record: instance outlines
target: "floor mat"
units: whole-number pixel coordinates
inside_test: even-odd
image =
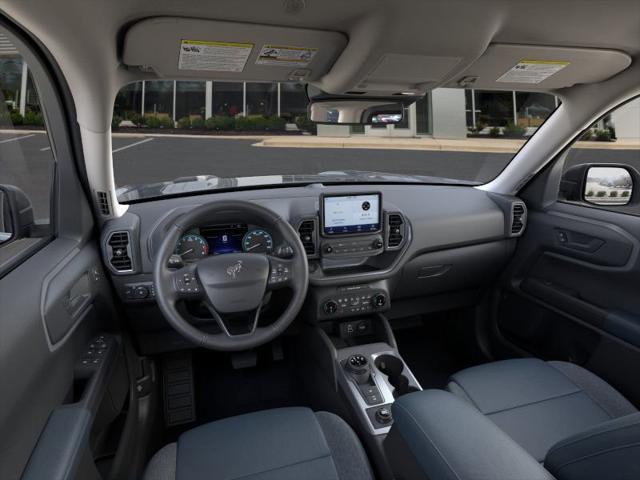
[[[444,388],[450,375],[460,370],[486,361],[476,348],[460,336],[461,326],[466,330],[473,328],[469,321],[459,317],[453,318],[448,313],[444,313],[420,317],[410,328],[402,328],[394,331],[400,354],[408,365],[423,389],[435,388],[440,389]]]
[[[197,419],[199,424],[255,411],[273,408],[307,405],[306,396],[299,380],[293,349],[283,344],[283,360],[274,360],[270,348],[259,349],[257,366],[237,370],[233,369],[229,355],[208,351],[199,351],[194,354],[194,372]]]

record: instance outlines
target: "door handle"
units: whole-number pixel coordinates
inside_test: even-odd
[[[85,272],[72,286],[66,294],[65,305],[65,309],[72,319],[76,319],[90,302],[92,298],[90,281],[88,272]]]
[[[557,229],[555,231],[557,243],[562,247],[584,252],[589,253],[593,253],[599,249],[605,242],[604,240],[596,237],[569,230]]]

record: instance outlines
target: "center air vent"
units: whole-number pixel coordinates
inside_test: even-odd
[[[110,235],[107,243],[109,252],[108,250],[109,261],[112,267],[119,272],[127,272],[132,271],[132,259],[131,259],[129,246],[130,242],[129,233],[125,231],[120,231],[118,232],[114,232]]]
[[[511,236],[517,236],[522,234],[524,230],[526,223],[526,207],[524,203],[513,203],[512,206]]]
[[[390,250],[397,249],[403,244],[405,236],[405,222],[403,216],[398,213],[389,213],[387,217],[387,248]]]
[[[306,253],[308,257],[315,256],[317,252],[316,247],[316,235],[317,221],[314,219],[309,219],[301,222],[298,228],[298,232]]]

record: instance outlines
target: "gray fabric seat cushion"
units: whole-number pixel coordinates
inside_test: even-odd
[[[369,480],[373,478],[365,452],[355,434],[343,420],[332,414],[324,412],[315,413],[306,408],[284,408],[257,412],[221,420],[198,427],[183,434],[176,443],[165,446],[151,460],[145,473],[144,480],[195,480],[214,478],[218,480],[280,480],[305,478],[311,480],[341,480],[346,479]]]
[[[448,390],[468,401],[489,418],[539,461],[543,461],[550,448],[557,442],[603,422],[635,412],[635,408],[618,392],[600,378],[578,366],[564,362],[545,362],[538,359],[527,358],[499,361],[470,368],[454,374],[449,381]]]

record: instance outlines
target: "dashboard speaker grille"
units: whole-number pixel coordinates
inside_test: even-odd
[[[130,255],[129,244],[130,242],[129,233],[125,231],[121,231],[119,232],[114,232],[110,235],[108,240],[109,252],[109,261],[111,265],[116,271],[121,272],[132,271],[132,260]]]
[[[514,203],[512,207],[512,212],[511,235],[518,235],[522,233],[524,229],[525,225],[526,208],[523,203]]]
[[[111,212],[110,204],[109,199],[108,193],[103,191],[97,191],[96,195],[97,197],[97,203],[99,210],[102,215],[109,216]]]
[[[390,248],[396,248],[400,246],[403,242],[404,238],[404,219],[401,214],[396,213],[392,213],[388,215],[388,231],[387,246]]]
[[[313,219],[309,219],[301,222],[298,228],[299,236],[304,247],[305,251],[308,256],[312,256],[316,254],[316,234],[317,222]]]

